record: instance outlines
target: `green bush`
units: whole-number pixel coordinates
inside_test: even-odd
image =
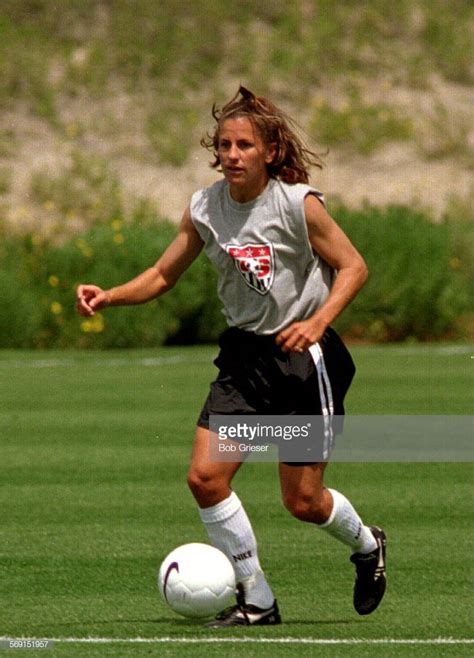
[[[0,345],[5,348],[18,347],[28,347],[33,344],[41,326],[41,315],[38,301],[33,292],[26,288],[21,280],[18,272],[12,272],[0,271],[0,298],[2,302],[2,310],[0,314]]]
[[[154,263],[177,233],[174,225],[159,220],[149,209],[141,207],[128,222],[120,215],[95,223],[81,235],[69,238],[60,245],[41,241],[33,235],[22,236],[4,232],[0,241],[0,291],[3,312],[0,316],[0,347],[94,347],[98,348],[152,346],[161,344],[215,341],[225,324],[216,290],[216,273],[205,256],[201,255],[181,278],[175,288],[162,297],[146,305],[106,309],[92,318],[80,318],[75,311],[75,289],[80,282],[110,287],[132,278]],[[368,207],[356,212],[340,206],[333,214],[367,260],[370,276],[366,286],[338,320],[335,326],[344,334],[375,341],[415,339],[419,340],[462,336],[462,319],[467,317],[473,295],[472,284],[474,277],[470,255],[474,240],[472,223],[446,220],[441,223],[433,223],[423,214],[404,207],[381,209]]]
[[[470,260],[467,244],[472,238],[472,225],[446,220],[436,224],[420,212],[402,206],[383,209],[367,207],[358,212],[341,207],[333,213],[341,227],[346,231],[365,258],[369,269],[369,279],[361,293],[339,318],[337,325],[342,332],[377,341],[413,338],[422,340],[459,335],[458,319],[472,307],[472,293],[468,271]]]
[[[109,309],[89,319],[77,317],[74,308],[74,292],[79,282],[96,284],[107,288],[131,279],[156,261],[174,237],[176,230],[174,225],[137,214],[130,223],[118,218],[105,223],[98,223],[82,235],[67,242],[62,246],[45,250],[45,269],[42,284],[46,299],[45,312],[48,317],[48,344],[60,346],[72,345],[78,346],[113,347],[150,346],[172,341],[191,342],[215,339],[223,326],[223,321],[213,315],[218,303],[215,297],[216,276],[204,256],[200,257],[181,278],[177,286],[161,298],[141,307],[133,306]],[[213,320],[211,326],[205,319]],[[53,319],[54,308],[58,311]],[[59,306],[53,308],[55,301]]]

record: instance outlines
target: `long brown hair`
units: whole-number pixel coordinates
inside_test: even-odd
[[[214,104],[212,108],[212,115],[216,122],[215,130],[200,141],[201,145],[213,153],[214,161],[209,165],[215,169],[221,164],[218,154],[219,130],[225,120],[232,118],[247,117],[259,132],[265,144],[276,143],[276,154],[271,164],[267,165],[269,176],[278,178],[287,183],[309,183],[309,169],[313,166],[322,168],[322,162],[318,155],[309,149],[295,131],[295,122],[266,98],[256,95],[241,85],[236,95],[220,109]]]

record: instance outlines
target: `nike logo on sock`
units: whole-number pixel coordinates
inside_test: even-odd
[[[252,557],[252,553],[251,550],[249,550],[247,551],[236,555],[232,555],[233,558],[235,562],[241,561],[249,558]]]

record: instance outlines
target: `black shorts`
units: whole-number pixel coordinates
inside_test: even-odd
[[[214,362],[219,369],[217,379],[211,384],[209,393],[197,422],[200,427],[209,428],[209,415],[225,415],[321,415],[328,412],[334,416],[333,434],[342,432],[343,401],[355,373],[355,366],[347,349],[338,335],[332,328],[328,328],[319,343],[311,350],[306,350],[302,353],[283,352],[275,342],[275,336],[259,335],[236,328],[229,328],[219,338],[220,353]]]

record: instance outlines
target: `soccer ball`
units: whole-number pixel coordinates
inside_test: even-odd
[[[184,616],[195,618],[212,616],[227,606],[230,602],[235,592],[235,574],[231,563],[223,553],[210,545],[199,543],[190,543],[178,547],[168,554],[161,564],[158,576],[158,586],[161,594],[166,603],[176,612]]]

